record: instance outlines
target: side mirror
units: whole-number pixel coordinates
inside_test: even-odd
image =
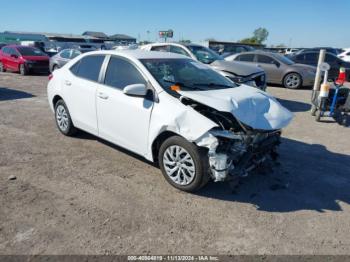
[[[147,89],[145,84],[132,84],[124,87],[123,92],[125,94],[131,96],[139,96],[141,97],[146,96],[147,92]]]
[[[18,55],[14,54],[9,55],[13,58],[18,58]]]

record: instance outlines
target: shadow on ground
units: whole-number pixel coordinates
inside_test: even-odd
[[[255,206],[258,210],[272,212],[288,212],[304,210],[312,210],[322,212],[326,210],[341,211],[340,201],[350,204],[350,156],[331,152],[326,149],[323,145],[313,144],[309,144],[289,139],[283,138],[282,144],[280,150],[281,156],[280,160],[281,165],[274,168],[274,172],[270,172],[265,174],[256,174],[242,180],[239,186],[234,189],[230,187],[228,183],[211,183],[197,194],[203,197],[218,199],[226,201],[249,203]]]
[[[28,98],[31,98],[35,96],[29,93],[17,90],[1,87],[0,88],[0,101],[13,100]]]
[[[285,107],[289,110],[293,112],[303,112],[310,111],[311,107],[311,104],[290,100],[282,99],[278,98],[277,100]]]

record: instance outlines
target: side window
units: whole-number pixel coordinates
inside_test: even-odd
[[[8,55],[9,53],[9,48],[7,47],[3,47],[2,50],[2,52]]]
[[[258,63],[270,64],[274,64],[275,62],[276,61],[272,58],[268,56],[264,55],[258,55],[257,58]]]
[[[253,62],[254,60],[254,54],[246,54],[244,55],[240,55],[235,59],[239,61],[249,62]]]
[[[139,71],[129,62],[123,59],[115,57],[111,57],[107,68],[105,78],[105,82],[104,80],[105,85],[111,86],[122,90],[125,86],[133,84],[147,84],[145,80]]]
[[[317,62],[318,58],[318,55],[315,53],[307,53],[306,55],[305,53],[305,57],[304,60],[308,62]]]
[[[101,66],[105,57],[106,56],[96,55],[92,55],[84,57],[75,64],[70,68],[70,71],[77,76],[85,79],[97,82],[99,77]]]
[[[65,50],[61,52],[60,57],[65,59],[69,59],[71,50]]]
[[[13,48],[9,48],[9,54],[11,55],[15,55],[20,56],[20,55],[17,50]]]
[[[164,45],[165,46],[153,46],[151,49],[151,51],[156,51],[165,52],[169,52],[169,50],[168,46]]]
[[[70,58],[72,59],[80,55],[82,53],[80,51],[76,50],[72,50],[72,52]]]
[[[190,57],[190,56],[183,48],[176,46],[170,46],[170,52],[173,53],[181,54],[186,56]]]

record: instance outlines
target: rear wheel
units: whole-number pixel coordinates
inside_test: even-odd
[[[22,76],[23,74],[23,76],[28,74],[28,70],[26,68],[24,64],[21,64],[19,68],[19,71]]]
[[[208,167],[208,159],[207,152],[179,136],[173,136],[164,141],[160,148],[158,157],[161,170],[165,178],[171,185],[180,190],[188,192],[193,192],[198,190],[205,185],[206,185],[209,180]]]
[[[77,130],[74,126],[72,121],[67,107],[63,100],[59,100],[55,105],[55,118],[57,126],[61,133],[67,136],[73,136],[77,131]]]
[[[301,87],[302,85],[302,78],[300,74],[296,73],[288,73],[284,78],[283,83],[284,87],[291,89],[297,89]]]

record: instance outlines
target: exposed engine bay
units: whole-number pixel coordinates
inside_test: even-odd
[[[184,104],[190,106],[195,110],[216,123],[218,127],[212,129],[206,137],[202,138],[202,141],[197,145],[201,146],[204,145],[209,148],[208,155],[210,170],[211,175],[214,181],[220,181],[229,180],[230,178],[247,176],[250,172],[260,166],[267,160],[276,160],[278,156],[277,152],[277,148],[280,143],[281,130],[257,130],[245,125],[228,112],[222,112],[183,96],[179,100]]]

